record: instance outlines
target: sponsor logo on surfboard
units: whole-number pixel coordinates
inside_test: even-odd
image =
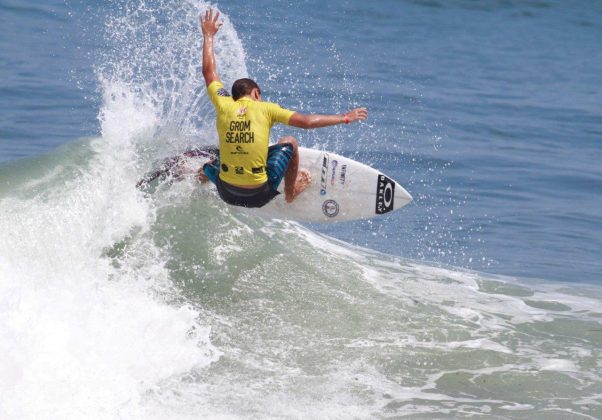
[[[340,172],[339,179],[341,185],[345,185],[347,165],[342,165],[341,168]]]
[[[326,152],[323,157],[322,168],[321,170],[320,195],[325,195],[327,191],[326,192],[327,185],[327,181],[329,162],[330,161],[329,156]]]
[[[383,214],[393,210],[394,204],[394,196],[395,182],[389,178],[384,175],[379,175],[377,182],[376,207],[376,214]]]
[[[338,165],[338,161],[337,160],[333,160],[332,163],[332,168],[331,181],[331,185],[334,185],[335,183],[336,173],[336,169]]]
[[[337,216],[339,212],[339,204],[334,200],[329,199],[331,200],[328,200],[324,201],[322,206],[323,214],[327,216],[328,217],[332,218]]]

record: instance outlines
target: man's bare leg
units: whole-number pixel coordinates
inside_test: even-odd
[[[287,136],[280,139],[278,143],[290,143],[293,147],[293,156],[285,174],[285,200],[290,203],[302,192],[308,187],[311,182],[310,172],[305,169],[299,170],[299,162],[298,145],[296,139],[291,136]]]

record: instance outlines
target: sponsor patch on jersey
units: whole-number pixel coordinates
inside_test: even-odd
[[[219,90],[218,88],[217,95],[220,96],[225,97],[229,97],[231,96],[228,91],[224,88],[220,88]]]
[[[237,145],[235,149],[235,151],[231,151],[230,154],[239,155],[247,155],[250,153],[246,151],[245,150],[242,145]]]

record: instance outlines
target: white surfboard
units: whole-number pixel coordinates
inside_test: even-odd
[[[282,193],[262,208],[247,210],[260,216],[311,222],[334,222],[375,217],[399,209],[412,201],[411,195],[398,183],[372,167],[334,153],[299,147],[300,161],[299,167],[309,170],[313,182],[290,204],[284,200],[284,180],[277,189]]]
[[[338,222],[379,216],[401,208],[412,201],[411,195],[398,183],[372,167],[334,153],[299,147],[300,160],[299,167],[307,169],[311,173],[312,183],[291,203],[286,203],[284,196],[284,180],[277,189],[282,193],[262,208],[248,209],[237,207],[242,210],[263,217],[286,219],[307,222]],[[199,168],[218,154],[217,149],[209,147],[185,153],[180,156],[166,159],[156,171],[150,173],[138,182],[137,186],[146,190],[153,181],[167,178],[178,179],[195,175]]]

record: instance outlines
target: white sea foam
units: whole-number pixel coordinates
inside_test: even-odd
[[[178,299],[165,265],[166,257],[147,232],[154,222],[157,208],[133,187],[148,163],[139,161],[139,150],[155,146],[150,140],[176,132],[180,135],[170,137],[172,147],[178,147],[178,139],[212,124],[206,95],[200,95],[200,35],[197,15],[209,5],[205,2],[189,1],[177,7],[167,4],[146,7],[144,3],[123,5],[129,12],[111,17],[107,22],[107,39],[115,44],[99,69],[103,105],[99,114],[102,136],[90,142],[93,154],[87,162],[65,162],[81,166],[79,176],[50,188],[41,196],[25,200],[8,195],[0,201],[0,321],[0,417],[12,419],[150,417],[144,406],[153,406],[151,395],[166,381],[180,382],[180,375],[215,361],[220,354],[209,342],[210,329],[202,324],[199,311]],[[226,15],[219,37],[220,72],[226,84],[247,74],[242,46]],[[62,168],[58,166],[42,178],[28,180],[21,188],[33,189],[57,179]],[[122,255],[113,260],[108,255],[113,245],[133,237]],[[159,13],[168,23],[161,37],[163,45],[156,43],[157,27],[152,25]]]
[[[126,237],[135,229],[144,231],[153,220],[154,210],[134,187],[136,179],[136,140],[150,136],[157,125],[157,112],[151,104],[139,100],[126,84],[104,81],[104,103],[101,114],[102,136],[92,142],[93,155],[78,177],[56,185],[42,196],[26,200],[7,196],[1,200],[0,244],[0,417],[9,419],[74,418],[116,418],[123,412],[136,413],[144,395],[164,380],[210,364],[219,354],[209,342],[209,328],[199,323],[199,311],[186,304],[169,304],[171,283],[161,253],[149,238],[142,237],[121,260],[122,266],[114,266],[104,254],[107,248]],[[24,189],[47,182],[52,173],[41,180],[31,180]]]
[[[544,371],[546,370],[551,371],[557,371],[576,372],[580,371],[574,362],[566,359],[552,358],[554,359],[538,359],[539,368]]]

